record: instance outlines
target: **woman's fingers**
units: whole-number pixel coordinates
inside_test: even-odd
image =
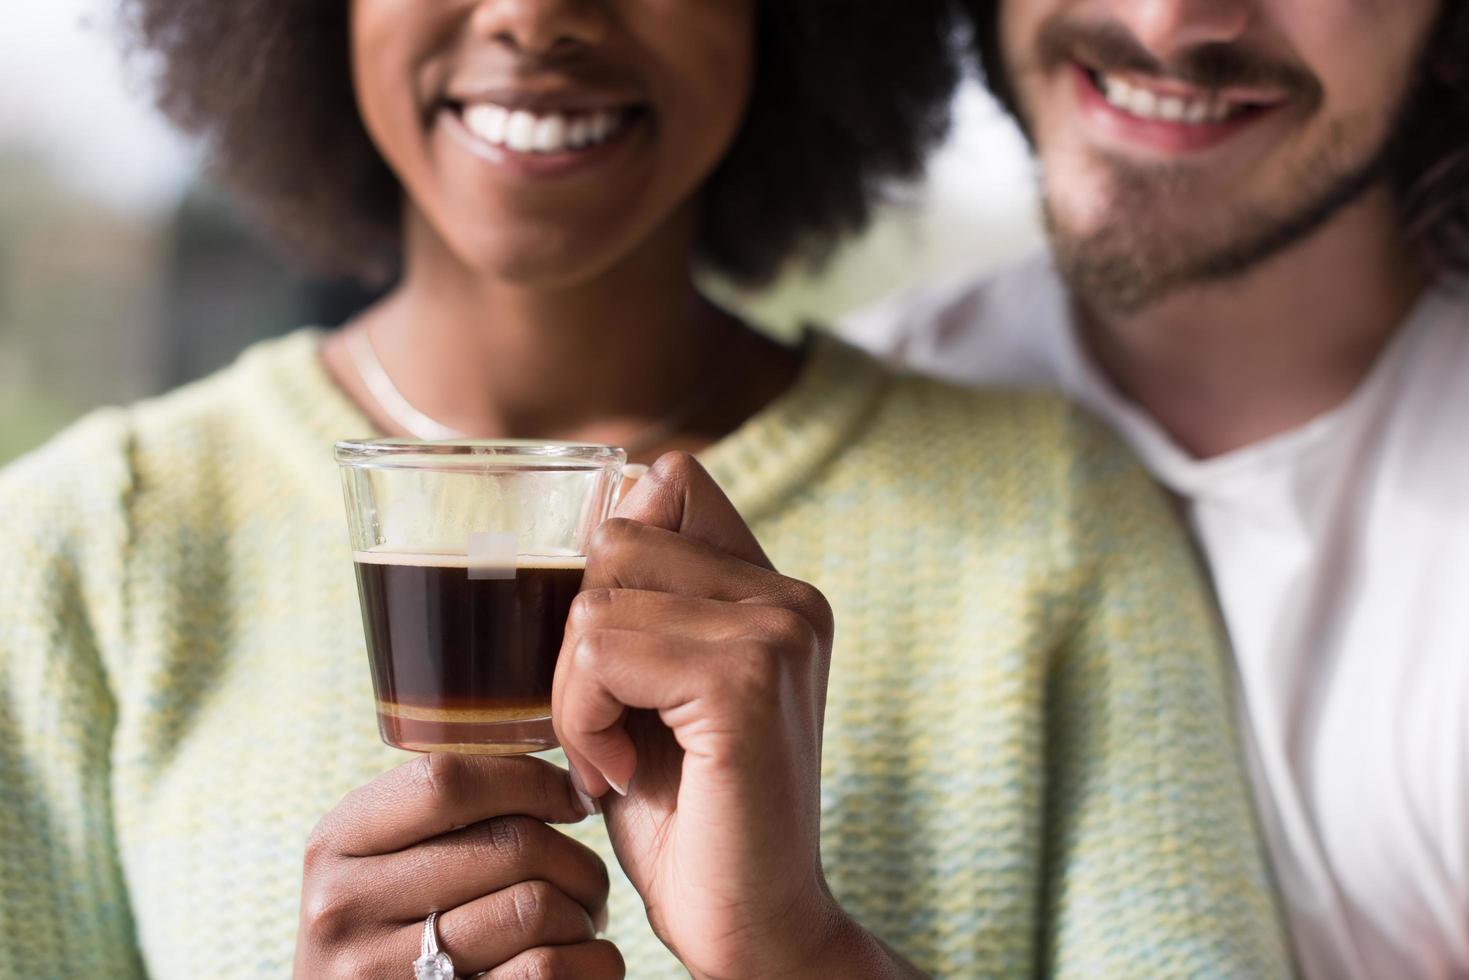
[[[518,914],[518,929],[501,937],[516,942],[515,951],[550,942],[566,942],[567,921],[604,921],[609,885],[606,867],[596,853],[533,818],[513,816],[492,819],[392,854],[357,858],[344,857],[309,868],[303,884],[300,937],[324,949],[358,948],[386,925],[397,927],[419,923],[431,909],[445,913],[445,929],[452,927],[467,936],[467,919],[450,911],[473,909],[480,918],[498,913],[506,922]],[[576,905],[580,916],[567,915],[564,909],[545,900],[550,891]],[[489,907],[475,907],[475,901],[499,895]],[[528,892],[519,888],[524,883],[538,883]],[[553,932],[530,934],[532,926]]]
[[[811,585],[720,551],[707,544],[655,526],[620,518],[606,521],[595,534],[589,551],[582,595],[601,589],[619,589],[655,592],[734,603],[783,607],[802,614],[819,630],[830,632],[831,611],[824,597]]]
[[[625,796],[637,766],[637,750],[624,724],[627,708],[674,709],[694,697],[702,685],[694,684],[685,665],[676,659],[709,653],[701,642],[628,630],[598,630],[569,636],[561,654],[553,696],[553,724],[568,761],[593,796],[602,796],[608,787]],[[659,677],[656,672],[667,665],[675,668]]]
[[[416,949],[426,914],[439,910],[439,938],[461,973],[479,973],[512,961],[533,948],[586,944],[595,936],[594,922],[604,918],[609,885],[606,867],[594,852],[548,826],[545,821],[573,821],[584,815],[565,772],[541,760],[430,755],[404,765],[348,796],[319,826],[308,844],[297,945],[297,975],[399,976],[414,957],[401,954]]]
[[[566,638],[571,640],[583,634],[603,629],[628,629],[712,642],[731,642],[746,639],[758,639],[777,627],[787,611],[782,608],[721,601],[646,590],[597,588],[581,592],[575,599],[569,612]]]
[[[624,725],[627,709],[655,710],[686,753],[713,755],[759,751],[762,735],[776,726],[776,715],[788,709],[807,714],[806,723],[813,728],[820,724],[814,694],[822,649],[816,632],[799,616],[781,608],[760,611],[770,621],[762,638],[733,641],[707,640],[637,629],[601,628],[569,635],[558,670],[553,715],[562,747],[594,796],[604,792],[598,778],[625,792],[637,766],[636,748]]]
[[[773,667],[764,650],[825,656],[832,629],[832,613],[823,596],[811,586],[661,527],[618,518],[601,526],[591,547],[582,589],[571,609],[553,691],[553,720],[571,766],[594,797],[610,786],[623,793],[636,767],[636,750],[623,724],[627,708],[674,712],[678,699],[699,697],[706,686],[716,686],[731,670],[740,676],[767,673]],[[589,673],[589,664],[603,675],[600,685],[577,688],[571,678]],[[713,647],[714,659],[690,657],[701,647]],[[819,719],[823,697],[812,700]],[[684,677],[685,688],[675,687],[675,676]]]
[[[530,879],[441,913],[438,920],[439,945],[455,964],[456,974],[467,976],[501,967],[531,949],[583,944],[596,940],[596,931],[592,918],[582,904],[546,881]],[[412,933],[420,937],[422,923]]]
[[[775,572],[719,550],[707,544],[658,526],[620,517],[607,520],[595,531],[589,548],[582,589],[627,588],[676,593],[688,596],[736,601],[782,577]]]
[[[771,568],[771,564],[752,533],[721,489],[692,455],[685,453],[666,453],[637,482],[617,508],[617,516],[678,533],[754,565]]]
[[[575,823],[587,815],[577,797],[566,772],[542,760],[527,757],[507,758],[434,753],[415,758],[349,794],[317,827],[307,845],[307,863],[331,855],[357,857],[389,853],[492,817],[519,814],[550,822]]]
[[[427,908],[451,909],[522,882],[539,881],[572,899],[591,917],[604,910],[609,887],[607,868],[593,850],[531,817],[509,816],[493,818],[426,841],[411,849],[375,859],[371,873],[375,877],[370,890],[378,897],[380,915],[408,920],[421,916]]]
[[[625,975],[625,968],[620,952],[605,939],[573,945],[541,947],[525,951],[510,961],[490,971],[482,980],[544,980],[548,978],[565,978],[577,980],[621,980]]]

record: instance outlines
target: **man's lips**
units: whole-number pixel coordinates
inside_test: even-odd
[[[1139,118],[1188,123],[1220,122],[1237,115],[1275,107],[1288,101],[1289,95],[1278,90],[1237,86],[1206,88],[1176,79],[1132,71],[1100,69],[1078,62],[1078,66],[1087,73],[1093,84],[1110,104]]]
[[[1206,89],[1169,79],[1124,72],[1104,72],[1073,62],[1071,69],[1083,110],[1114,136],[1140,148],[1174,154],[1197,152],[1216,146],[1288,103],[1290,97],[1278,91],[1237,88]]]

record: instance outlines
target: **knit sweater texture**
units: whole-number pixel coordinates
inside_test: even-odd
[[[1232,738],[1218,629],[1189,548],[1163,498],[1125,453],[1092,422],[1050,395],[966,392],[891,373],[842,344],[816,336],[796,386],[701,457],[782,572],[815,583],[831,601],[837,625],[826,720],[821,794],[823,863],[833,893],[862,924],[925,971],[941,977],[1280,977],[1289,968]],[[373,429],[322,370],[310,330],[259,345],[215,377],[128,409],[99,411],[0,474],[0,924],[0,977],[289,977],[297,927],[304,841],[344,794],[410,757],[380,743],[332,442]],[[598,850],[613,873],[609,931],[635,979],[685,975],[652,933],[595,817],[564,830]]]

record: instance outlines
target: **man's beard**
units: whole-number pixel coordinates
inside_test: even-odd
[[[1379,181],[1384,170],[1385,146],[1354,160],[1344,159],[1347,135],[1339,132],[1328,138],[1328,145],[1298,172],[1280,175],[1279,186],[1289,189],[1289,199],[1269,202],[1225,201],[1222,205],[1190,192],[1191,176],[1184,168],[1144,167],[1111,157],[1104,160],[1111,177],[1106,212],[1097,230],[1081,233],[1069,229],[1050,203],[1050,194],[1043,194],[1045,221],[1060,272],[1078,297],[1098,313],[1127,316],[1185,288],[1234,279],[1312,235]],[[1210,227],[1189,226],[1189,212],[1219,211],[1225,214]]]
[[[1281,193],[1268,200],[1219,200],[1221,192],[1201,188],[1189,164],[1145,165],[1114,155],[1097,155],[1092,163],[1106,167],[1108,179],[1102,219],[1091,231],[1076,231],[1055,207],[1048,187],[1042,187],[1045,220],[1060,270],[1079,297],[1098,312],[1132,314],[1182,288],[1234,278],[1311,235],[1378,181],[1383,173],[1388,141],[1385,134],[1364,153],[1374,120],[1359,118],[1336,121],[1326,132],[1320,149],[1297,171],[1274,175]],[[1321,110],[1326,100],[1320,82],[1308,69],[1232,44],[1204,45],[1181,53],[1164,65],[1118,24],[1083,25],[1058,16],[1041,28],[1034,71],[1053,72],[1077,59],[1095,69],[1174,78],[1207,90],[1239,86],[1267,86],[1285,93],[1304,119]]]

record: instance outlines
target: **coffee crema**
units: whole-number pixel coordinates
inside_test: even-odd
[[[354,559],[382,737],[391,744],[412,750],[502,754],[540,750],[556,745],[549,721],[552,681],[570,607],[580,589],[585,567],[585,557],[519,556],[513,578],[470,578],[469,560],[463,556],[359,550]]]

